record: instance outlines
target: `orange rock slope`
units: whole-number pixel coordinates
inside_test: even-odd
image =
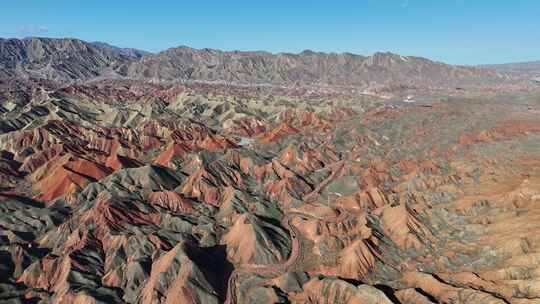
[[[13,303],[478,303],[537,303],[540,298],[540,239],[537,232],[540,224],[540,122],[537,115],[540,105],[536,95],[522,92],[519,98],[478,94],[464,96],[451,92],[432,92],[414,103],[383,100],[336,88],[239,87],[215,84],[159,84],[130,80],[97,80],[89,84],[71,85],[42,95],[0,102],[0,302]]]

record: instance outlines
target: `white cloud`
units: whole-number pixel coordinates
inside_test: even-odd
[[[49,32],[49,28],[45,26],[41,25],[40,26],[30,25],[26,25],[28,26],[23,26],[19,27],[14,30],[10,31],[0,32],[0,34],[10,36],[20,37],[37,36],[45,34]]]
[[[25,35],[29,36],[43,34],[49,32],[49,29],[45,26],[35,26],[32,25],[28,26],[22,26],[15,32],[20,35]]]

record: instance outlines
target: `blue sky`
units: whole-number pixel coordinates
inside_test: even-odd
[[[134,47],[155,52],[179,45],[186,45],[198,48],[208,47],[229,50],[257,50],[297,52],[307,49],[330,52],[351,52],[361,54],[370,54],[377,51],[390,51],[405,55],[416,55],[455,64],[501,63],[534,60],[540,60],[540,0],[364,0],[304,1],[300,0],[246,1],[199,1],[81,0],[4,0],[0,12],[0,37],[46,36],[51,37],[74,37],[89,41],[103,41],[120,46]]]

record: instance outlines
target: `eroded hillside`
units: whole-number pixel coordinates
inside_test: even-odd
[[[137,81],[101,81],[59,88],[13,86],[3,94],[0,106],[0,301],[18,303],[518,303],[537,303],[540,298],[540,257],[538,236],[540,188],[540,98],[530,93],[506,95],[492,93],[456,96],[427,96],[408,102],[383,100],[331,90],[235,87],[214,85],[151,84]]]

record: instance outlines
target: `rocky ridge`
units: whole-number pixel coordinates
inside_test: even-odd
[[[18,78],[29,79],[35,78],[49,80],[61,85],[98,79],[135,79],[157,81],[205,82],[255,86],[265,85],[280,86],[315,86],[348,87],[367,94],[377,94],[408,89],[412,90],[470,88],[504,88],[508,89],[527,88],[535,85],[530,83],[530,79],[518,73],[511,73],[502,69],[494,69],[482,67],[453,66],[419,57],[405,56],[389,53],[376,53],[370,56],[364,56],[347,53],[322,53],[307,50],[297,54],[285,53],[272,54],[267,52],[233,51],[229,52],[212,49],[195,49],[184,46],[170,49],[154,54],[128,48],[120,48],[98,42],[90,43],[75,39],[27,38],[25,39],[0,39],[0,79]]]
[[[327,87],[240,86],[212,83],[170,83],[128,79],[102,79],[60,86],[46,80],[11,78],[0,85],[0,303],[489,303],[537,303],[540,296],[537,277],[540,269],[538,231],[540,106],[537,92],[458,91],[448,95],[423,95],[414,100],[388,99]]]

